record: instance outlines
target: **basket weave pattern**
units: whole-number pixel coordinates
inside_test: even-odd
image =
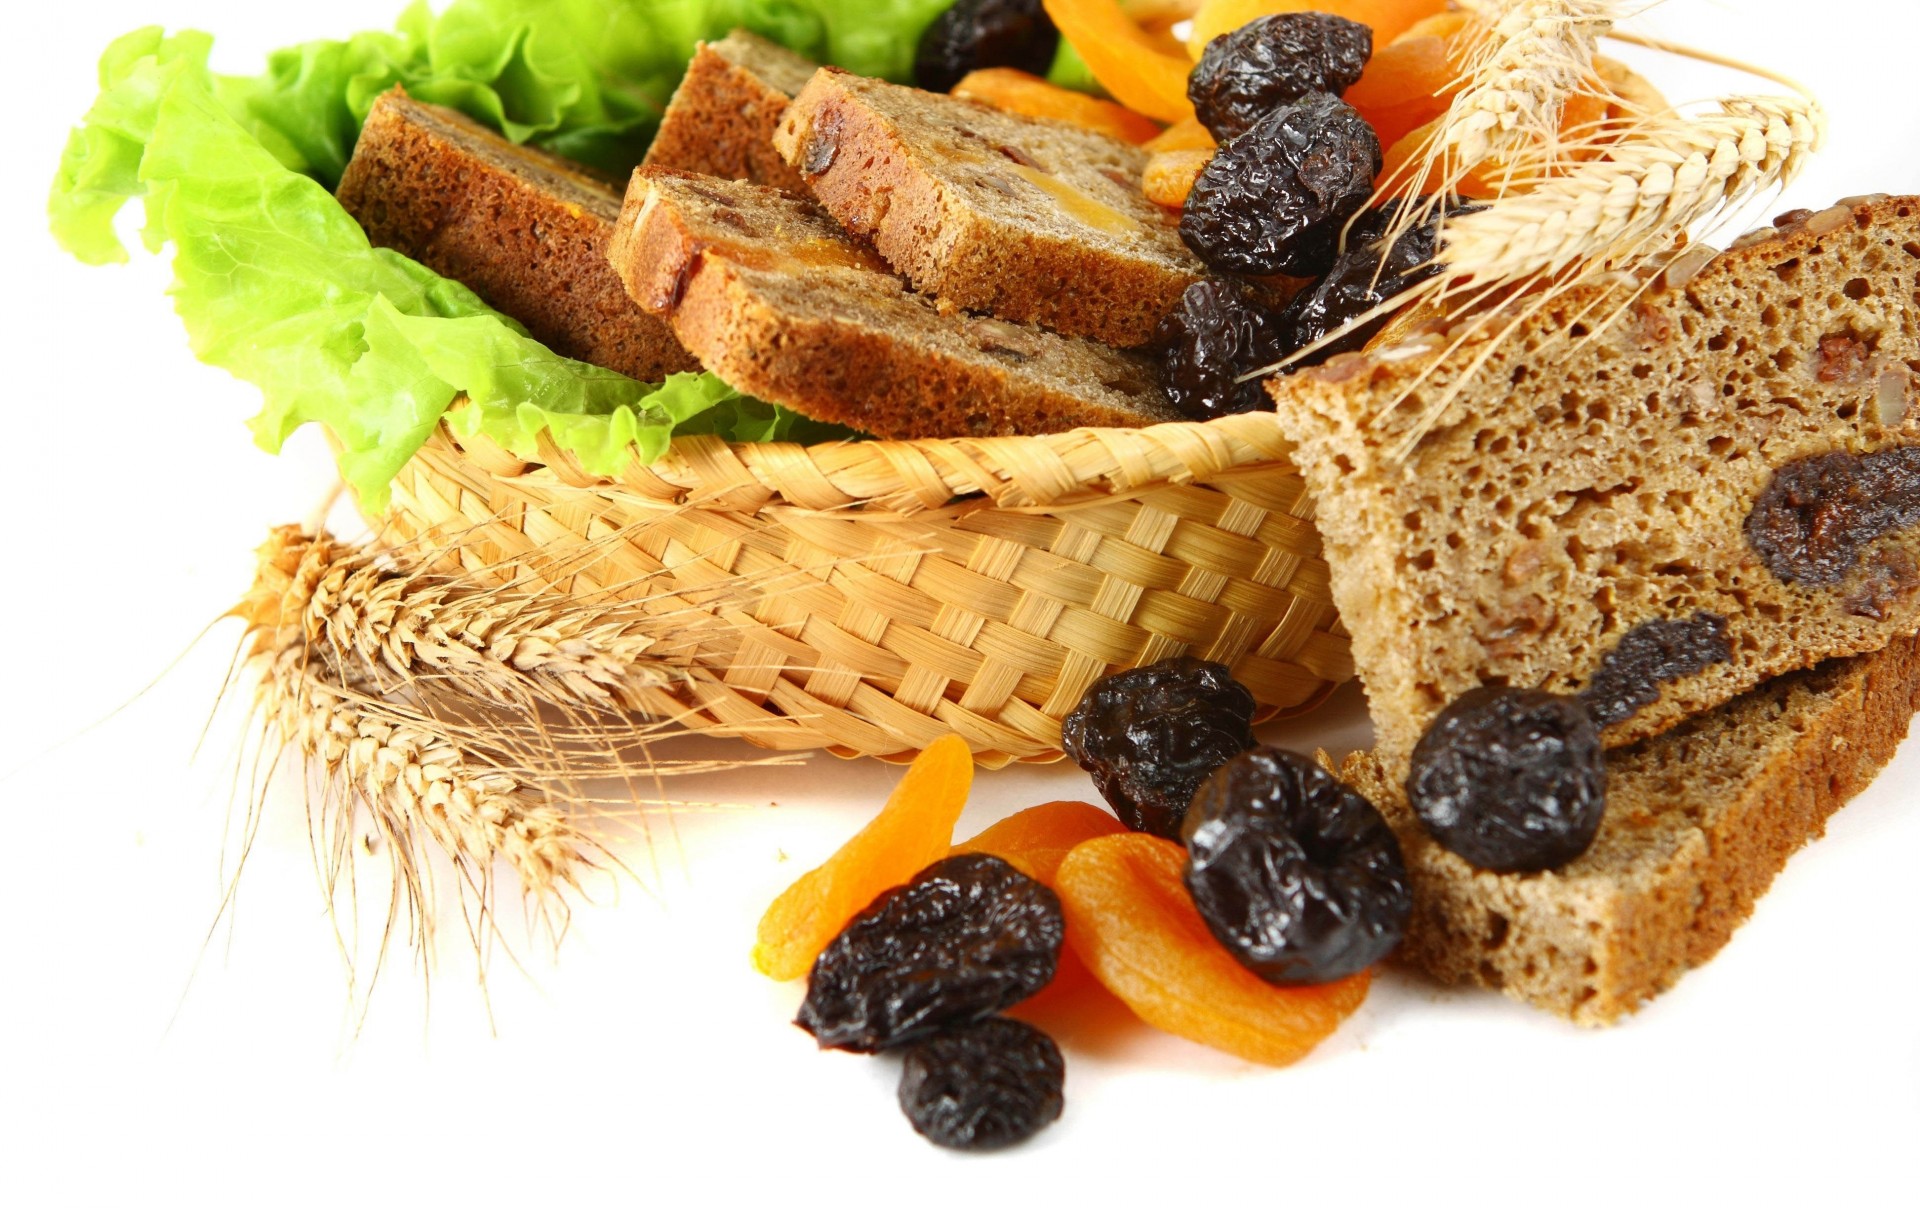
[[[906,759],[943,733],[960,733],[984,765],[1058,758],[1059,723],[1093,680],[1113,670],[1187,652],[1229,664],[1269,713],[1308,708],[1353,672],[1305,491],[1270,416],[1255,414],[1136,430],[1080,430],[1050,436],[820,445],[731,445],[710,437],[681,438],[662,460],[610,480],[588,474],[557,448],[533,465],[482,439],[459,444],[443,429],[415,456],[396,481],[384,533],[428,550],[481,579],[636,604],[660,622],[655,655],[694,674],[658,704],[693,729],[741,736],[761,746]]]

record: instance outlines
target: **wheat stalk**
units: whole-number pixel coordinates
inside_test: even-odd
[[[589,826],[637,809],[635,778],[712,771],[751,761],[657,760],[649,741],[674,730],[675,694],[698,674],[658,659],[641,611],[618,601],[595,602],[436,572],[402,551],[353,546],[288,527],[275,530],[259,552],[255,584],[232,613],[246,621],[248,663],[257,676],[253,708],[265,746],[282,745],[316,774],[322,791],[309,799],[310,827],[330,908],[352,872],[352,837],[365,823],[388,851],[394,879],[377,969],[402,911],[411,918],[417,946],[427,953],[443,899],[435,878],[436,852],[453,870],[459,904],[477,955],[490,949],[497,893],[496,867],[510,874],[531,910],[556,940],[565,926],[568,893],[589,869],[618,866]],[[618,779],[626,791],[618,801],[592,797],[583,786],[600,779]]]
[[[1637,121],[1611,146],[1605,158],[1580,163],[1446,223],[1437,262],[1445,272],[1442,290],[1459,290],[1464,280],[1513,282],[1556,275],[1576,266],[1595,272],[1625,267],[1678,234],[1761,192],[1791,182],[1824,138],[1824,117],[1818,105],[1806,97],[1736,97],[1719,100],[1717,112],[1693,116],[1658,115]]]
[[[1435,153],[1447,155],[1464,169],[1491,159],[1516,169],[1532,168],[1556,158],[1560,120],[1566,101],[1594,75],[1596,43],[1615,23],[1618,5],[1609,0],[1484,0],[1469,7],[1490,29],[1468,64],[1466,84],[1448,110],[1434,138]]]

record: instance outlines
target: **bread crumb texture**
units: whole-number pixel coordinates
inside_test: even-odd
[[[1726,943],[1794,851],[1822,834],[1827,820],[1891,759],[1920,703],[1920,643],[1905,637],[1882,650],[1781,677],[1660,736],[1609,754],[1607,814],[1590,850],[1561,869],[1524,875],[1479,871],[1434,841],[1411,814],[1402,785],[1372,753],[1351,756],[1341,775],[1380,807],[1401,838],[1415,892],[1414,916],[1396,958],[1447,982],[1487,986],[1585,1025],[1612,1024],[1713,956]]]
[[[1780,226],[1688,270],[1582,288],[1456,339],[1430,331],[1383,353],[1347,355],[1273,384],[1279,421],[1314,496],[1339,606],[1369,698],[1381,756],[1398,771],[1429,720],[1457,694],[1484,683],[1580,692],[1625,635],[1648,622],[1724,618],[1731,657],[1659,685],[1654,699],[1604,731],[1609,747],[1641,740],[1735,697],[1768,677],[1883,646],[1920,628],[1920,492],[1888,513],[1907,517],[1861,542],[1847,573],[1828,585],[1783,579],[1753,548],[1747,524],[1778,470],[1807,458],[1920,447],[1920,199],[1872,198],[1784,218]],[[1466,382],[1430,432],[1405,452],[1422,414]],[[1845,508],[1814,524],[1848,523]],[[1902,474],[1920,454],[1896,453]]]
[[[495,308],[519,321],[553,351],[650,382],[699,368],[662,321],[643,312],[630,301],[607,260],[607,249],[621,206],[617,187],[576,164],[512,142],[454,110],[413,100],[397,87],[376,100],[336,193],[376,246],[392,249],[466,285]]]
[[[781,122],[775,144],[830,214],[857,236],[870,239],[883,257],[916,288],[953,308],[984,312],[1125,348],[1145,345],[1187,287],[1207,274],[1177,234],[1178,214],[1147,201],[1141,187],[1147,152],[1113,138],[1065,123],[1013,114],[970,100],[925,92],[824,68],[803,88]]]

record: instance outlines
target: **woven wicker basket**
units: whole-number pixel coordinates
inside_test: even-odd
[[[557,592],[632,600],[659,620],[658,655],[695,672],[656,706],[698,730],[741,736],[763,747],[904,759],[946,732],[964,736],[983,765],[1059,758],[1059,722],[1093,680],[1114,670],[1186,652],[1229,664],[1270,715],[1311,707],[1353,672],[1305,491],[1270,416],[1252,414],[1137,430],[1082,430],[1040,437],[789,445],[730,445],[708,436],[679,439],[659,462],[610,480],[588,474],[558,449],[532,465],[486,441],[458,443],[443,428],[399,474],[381,531],[457,563],[468,574]]]

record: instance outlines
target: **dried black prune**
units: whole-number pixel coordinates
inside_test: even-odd
[[[1252,696],[1222,665],[1184,656],[1114,674],[1095,682],[1062,724],[1062,748],[1085,770],[1121,820],[1133,830],[1175,839],[1196,787],[1221,764],[1252,745],[1251,719],[1256,705]]]
[[[1357,973],[1386,956],[1402,938],[1412,909],[1411,889],[1397,837],[1373,805],[1308,758],[1271,747],[1257,747],[1234,758],[1210,776],[1196,792],[1184,826],[1189,859],[1185,880],[1197,908],[1216,938],[1247,968],[1269,982],[1284,985],[1321,984]]]
[[[995,856],[968,854],[937,861],[904,885],[881,894],[824,949],[810,972],[808,992],[796,1022],[825,1047],[870,1053],[906,1043],[945,1028],[978,1020],[1034,994],[1053,978],[1065,931],[1059,901],[1052,891]]]
[[[1745,538],[1768,570],[1782,581],[1812,587],[1831,587],[1840,584],[1857,564],[1862,547],[1879,537],[1920,524],[1920,447],[1903,447],[1862,455],[1838,452],[1804,458],[1779,468],[1755,503],[1744,524]]]
[[[1432,265],[1442,218],[1471,212],[1483,207],[1451,198],[1426,219],[1405,230],[1388,248],[1382,243],[1407,202],[1395,201],[1360,214],[1346,230],[1344,247],[1321,280],[1295,296],[1280,316],[1288,353],[1310,346],[1439,270]],[[1338,353],[1362,347],[1390,318],[1382,314],[1320,347],[1292,367],[1316,364]],[[1414,204],[1426,205],[1424,197]]]
[[[1372,30],[1366,25],[1322,12],[1293,12],[1266,16],[1209,41],[1188,81],[1188,95],[1201,122],[1222,144],[1244,132],[1270,112],[1314,92],[1339,96],[1360,77],[1372,54]]]
[[[918,43],[914,67],[916,83],[923,89],[945,93],[973,70],[990,67],[1013,67],[1039,76],[1048,73],[1058,48],[1059,32],[1039,0],[959,0],[929,25]]]
[[[1012,1019],[993,1018],[945,1033],[919,1043],[906,1052],[899,1090],[900,1106],[917,1131],[942,1147],[976,1151],[999,1149],[1027,1139],[1058,1118],[1063,1108],[1064,1062],[1057,1045],[1041,1030]]]
[[[1627,632],[1605,656],[1580,695],[1597,727],[1604,728],[1628,717],[1659,699],[1662,684],[1693,675],[1712,665],[1732,659],[1732,648],[1727,636],[1727,618],[1703,611],[1686,620],[1660,619],[1643,622]]]
[[[1184,207],[1179,230],[1184,243],[1203,261],[1218,271],[1246,276],[1318,276],[1331,266],[1338,229],[1368,199],[1382,162],[1380,140],[1362,116],[1337,98],[1317,93],[1267,115],[1218,150],[1197,179]]]
[[[1191,284],[1183,293],[1180,305],[1162,320],[1156,336],[1162,359],[1162,387],[1175,406],[1192,419],[1206,420],[1222,415],[1261,409],[1270,410],[1275,406],[1259,379],[1238,383],[1239,376],[1277,361],[1288,351],[1283,327],[1274,312],[1248,296],[1244,289],[1230,282],[1210,279]]]
[[[1414,749],[1407,789],[1409,803],[1426,828],[1441,844],[1479,868],[1497,871],[1534,871],[1558,867],[1586,851],[1596,833],[1605,810],[1605,766],[1598,730],[1585,705],[1577,698],[1533,690],[1484,686],[1461,695],[1435,718]]]

